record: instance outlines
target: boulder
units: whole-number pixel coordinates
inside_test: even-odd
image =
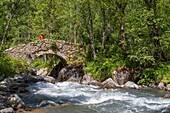
[[[108,89],[113,88],[117,88],[121,86],[119,85],[114,81],[113,80],[112,78],[109,78],[107,79],[103,82],[102,83],[102,88],[107,88]]]
[[[18,83],[25,83],[25,80],[23,76],[19,75],[15,75],[14,77],[14,81]],[[25,74],[25,76],[26,76],[26,75]]]
[[[60,82],[66,81],[70,78],[74,79],[72,78],[77,79],[77,81],[81,81],[83,78],[84,74],[84,70],[80,68],[72,67],[68,66],[64,68],[59,72],[59,74],[57,80],[59,82]]]
[[[23,78],[26,84],[27,83],[34,83],[39,81],[43,81],[44,80],[42,76],[37,76],[29,75],[25,75]]]
[[[7,92],[9,92],[9,87],[5,85],[3,84],[5,83],[0,83],[0,91]]]
[[[102,87],[103,86],[101,82],[94,80],[90,81],[88,84],[93,86],[97,86]]]
[[[166,88],[163,82],[160,82],[157,87],[157,88],[161,90],[165,90]]]
[[[162,97],[164,98],[170,98],[170,94],[167,94]]]
[[[45,78],[44,76],[44,81],[55,84],[56,80],[55,78],[54,80],[54,78],[50,76],[46,76]]]
[[[112,79],[118,83],[120,85],[122,85],[128,81],[134,81],[134,74],[132,74],[132,69],[130,69],[126,67],[120,67],[118,68],[112,72]]]
[[[28,71],[28,75],[35,75],[33,76],[37,75],[37,73],[36,69],[32,68],[30,68],[26,71]]]
[[[170,91],[170,84],[167,84],[166,89],[166,90]]]
[[[156,83],[150,83],[149,86],[150,88],[154,88],[154,89],[158,87],[154,84]]]
[[[12,94],[11,96],[10,94],[10,98],[9,96],[6,102],[6,107],[12,107],[14,109],[18,109],[16,110],[24,108],[27,106],[25,104],[17,94]]]
[[[30,91],[25,87],[19,87],[17,93],[26,93]]]
[[[46,100],[42,101],[39,105],[39,107],[43,107],[51,105],[49,106],[57,106],[58,104],[52,101],[48,100]]]
[[[15,82],[13,78],[8,78],[4,79],[1,83],[1,84],[8,85],[14,84]]]
[[[82,79],[78,79],[74,77],[70,77],[67,81],[75,82],[82,83]]]
[[[139,89],[140,87],[138,85],[131,81],[129,81],[125,83],[124,86],[126,88]]]
[[[43,77],[48,75],[48,69],[46,68],[42,68],[38,70],[37,69],[36,75],[40,76],[44,76]]]
[[[8,107],[10,108],[7,108],[0,110],[0,113],[14,113],[15,112],[13,108],[12,107]]]

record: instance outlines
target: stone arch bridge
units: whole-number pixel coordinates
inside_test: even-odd
[[[4,51],[6,52],[8,56],[21,59],[28,62],[32,62],[37,58],[43,55],[49,54],[56,55],[61,61],[65,66],[70,59],[76,60],[78,56],[82,55],[83,53],[83,48],[79,47],[81,46],[77,44],[72,44],[68,42],[61,40],[57,40],[45,39],[41,41],[39,41],[31,42],[27,44],[24,44],[13,47],[6,50]]]

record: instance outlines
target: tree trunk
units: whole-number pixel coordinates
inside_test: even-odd
[[[13,19],[13,15],[10,14],[10,17],[5,28],[5,31],[4,31],[1,43],[2,46],[5,44],[7,33],[8,32],[11,21]]]
[[[105,10],[102,6],[101,11],[102,9],[103,22],[103,29],[102,42],[102,48],[104,48],[106,36],[106,31],[107,33],[106,29],[107,31],[106,18]]]
[[[74,28],[74,44],[77,44],[77,31],[76,28],[77,30],[77,25],[75,23]]]
[[[88,9],[89,23],[89,36],[91,44],[91,46],[93,54],[93,58],[95,59],[96,58],[96,54],[94,44],[93,31],[93,24],[92,17],[90,4],[89,0],[88,1]]]
[[[121,45],[121,49],[123,57],[124,57],[125,53],[125,47],[124,43],[125,39],[125,32],[124,34],[125,30],[123,23],[121,21],[120,26],[120,37],[123,43]]]

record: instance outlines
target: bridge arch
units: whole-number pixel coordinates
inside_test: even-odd
[[[29,62],[32,63],[33,62],[38,58],[45,55],[52,55],[58,58],[59,60],[60,58],[60,62],[64,65],[62,66],[66,66],[67,64],[67,58],[62,57],[65,55],[61,54],[52,53],[44,52],[40,52],[42,53],[35,56],[37,57],[33,56],[35,57],[30,56],[30,58]]]
[[[78,53],[82,53],[83,49],[81,52],[78,44],[75,45],[68,42],[66,42],[62,40],[57,40],[45,39],[41,41],[39,41],[31,42],[27,44],[24,44],[16,46],[12,48],[10,48],[4,51],[6,52],[8,56],[21,59],[27,62],[32,62],[37,58],[43,55],[47,54],[51,54],[57,56],[65,66],[70,59],[76,59],[80,54]],[[51,44],[55,44],[56,46],[56,48],[52,48],[53,45]]]

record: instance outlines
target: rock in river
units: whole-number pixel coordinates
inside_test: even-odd
[[[12,107],[14,109],[19,109],[24,108],[27,106],[25,104],[17,94],[14,94],[10,95],[11,96],[7,99],[6,106],[7,107]]]
[[[129,81],[125,83],[124,86],[126,88],[139,89],[139,86],[133,82],[131,81]]]

